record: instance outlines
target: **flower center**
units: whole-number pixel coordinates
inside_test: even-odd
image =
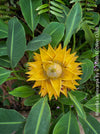
[[[62,69],[61,65],[60,65],[56,63],[51,63],[53,64],[49,64],[47,67],[46,72],[48,76],[48,77],[52,78],[56,78],[60,77],[60,76],[62,73]]]

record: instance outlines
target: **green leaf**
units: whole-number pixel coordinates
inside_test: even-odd
[[[100,17],[99,13],[95,12],[90,12],[92,13],[91,18],[92,16],[92,20],[91,20],[94,24],[95,26],[98,25],[99,21],[100,21]]]
[[[7,43],[8,51],[8,55],[10,59],[11,66],[12,68],[16,67],[16,66],[19,61],[23,56],[26,48],[26,44],[25,33],[24,29],[22,25],[16,17],[15,17],[11,19],[8,24],[9,28],[8,29],[8,39]]]
[[[48,34],[52,37],[52,41],[51,44],[53,47],[57,46],[59,42],[60,42],[64,35],[64,28],[65,30],[64,24],[63,24],[56,22],[51,22],[51,23],[47,25],[48,26],[44,29],[43,33],[47,33]]]
[[[85,59],[86,58],[91,59],[93,55],[93,54],[92,50],[88,50],[84,52],[80,55],[79,59]]]
[[[63,17],[63,15],[52,10],[50,10],[50,13],[56,16],[64,18]]]
[[[24,124],[18,131],[17,130],[15,134],[23,134],[24,126]]]
[[[3,38],[9,37],[8,36],[8,28],[7,24],[5,24],[0,18],[0,39]]]
[[[100,94],[99,94],[95,96],[87,102],[84,106],[91,110],[95,112],[98,112],[99,114],[100,110]],[[99,86],[99,85],[98,84],[98,86]]]
[[[62,13],[62,10],[59,9],[54,7],[55,6],[50,6],[50,10],[51,9],[54,11],[59,12],[57,13]]]
[[[61,113],[56,119],[53,119],[52,123],[49,130],[49,134],[53,134],[53,131],[55,126],[60,119],[64,114],[65,113]]]
[[[82,0],[71,0],[70,4],[71,3],[78,2],[80,1],[84,1]]]
[[[62,9],[63,13],[61,14],[63,17],[56,16],[57,20],[61,23],[64,23],[65,25],[66,20],[69,10],[69,8],[67,6],[63,5],[62,4],[63,8],[63,11]]]
[[[74,33],[75,33],[81,21],[82,14],[82,10],[80,5],[81,4],[78,3],[74,4],[74,5],[71,10],[68,14],[65,24],[66,31],[64,43],[64,46],[68,45],[69,41],[70,41],[71,37],[73,34]]]
[[[49,15],[45,13],[40,15],[39,24],[43,26],[44,27],[45,27],[50,23],[49,16]]]
[[[7,47],[0,47],[0,56],[2,56],[7,55]]]
[[[63,9],[63,7],[59,4],[57,2],[51,1],[50,0],[50,4],[60,9]]]
[[[54,129],[53,134],[80,134],[78,123],[76,118],[74,114],[70,111],[69,112],[62,116],[56,125]]]
[[[22,128],[25,122],[25,118],[16,111],[15,110],[11,110],[0,108],[0,133],[3,134],[11,134],[17,131],[21,128]]]
[[[45,13],[49,11],[48,7],[47,9],[43,9],[38,12],[39,15]]]
[[[10,75],[11,71],[10,70],[6,70],[5,68],[0,67],[0,85],[5,82]]]
[[[38,95],[34,95],[29,97],[24,101],[24,105],[27,106],[33,106],[38,100],[39,102],[40,96]]]
[[[40,6],[42,4],[41,1],[42,0],[20,0],[19,3],[19,4],[21,8],[22,13],[28,25],[32,31],[32,33],[35,29],[39,21],[39,17],[37,13],[36,8]]]
[[[87,59],[80,61],[84,64],[80,65],[82,66],[83,75],[81,76],[82,80],[81,79],[80,84],[82,84],[86,82],[91,76],[93,74],[94,66],[93,62],[91,60]]]
[[[92,46],[94,43],[94,39],[95,39],[93,34],[89,26],[85,21],[82,25],[82,28],[85,33],[85,38],[88,43]]]
[[[51,36],[47,34],[42,34],[37,37],[34,37],[33,40],[30,41],[27,46],[27,50],[34,51],[40,48],[41,47],[46,45],[50,43],[51,41]]]
[[[29,134],[31,131],[31,134],[48,134],[48,133],[50,122],[51,115],[49,106],[47,102],[46,98],[43,98],[35,104],[32,108],[27,119],[24,131],[24,134]]]
[[[79,122],[80,121],[85,133],[86,134],[100,134],[100,123],[94,118],[90,115],[87,115],[87,119],[79,118]]]
[[[54,0],[60,3],[65,5],[65,3],[61,0]]]
[[[4,56],[0,57],[0,66],[10,68],[10,62],[8,56]]]
[[[7,48],[6,43],[1,41],[0,44],[0,56],[8,55],[7,54]]]
[[[74,95],[78,101],[81,101],[86,98],[87,94],[87,93],[80,91],[71,91],[72,95]],[[67,98],[66,96],[62,96],[58,98],[58,101],[62,103],[62,104],[69,105],[74,105],[74,103],[70,98],[70,97]]]
[[[43,9],[49,6],[49,4],[44,4],[40,6],[35,10],[39,11],[37,10]]]
[[[76,98],[76,97],[69,92],[68,91],[69,96],[74,103],[75,105],[76,110],[79,116],[85,119],[86,117],[85,112],[81,104]]]
[[[13,96],[25,98],[30,96],[34,94],[34,90],[29,86],[25,85],[26,86],[21,86],[14,89],[13,91],[9,92],[9,94],[13,95]]]

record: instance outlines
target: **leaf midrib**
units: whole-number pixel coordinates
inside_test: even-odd
[[[67,35],[66,41],[67,40],[69,39],[67,38],[69,38],[72,31],[73,26],[75,21],[75,18],[77,14],[77,10],[75,13],[76,13],[74,16],[70,30],[68,34]],[[68,42],[69,41],[67,41],[67,42]]]
[[[16,124],[21,124],[25,122],[0,122],[0,125],[4,125],[7,124],[11,125]]]
[[[88,125],[93,131],[95,134],[98,134],[95,130],[87,120],[85,120]]]
[[[37,123],[36,127],[35,134],[38,134],[39,127],[41,120],[41,119],[43,112],[45,104],[45,101],[44,101],[41,107],[38,119],[37,118]]]
[[[68,125],[68,129],[67,134],[69,134],[70,128],[71,116],[71,111],[69,115]]]
[[[78,105],[79,104],[81,106],[78,102],[78,101],[76,101],[76,98],[70,94],[69,94],[71,98],[77,107],[80,112],[79,114],[81,113],[81,115],[80,116],[83,115],[83,112],[81,109]],[[73,98],[74,97],[74,99]],[[74,100],[75,100],[75,101]]]
[[[10,53],[11,65],[12,67],[12,58],[13,52],[13,48],[14,36],[14,23],[12,23],[12,31],[11,36],[12,34],[11,39],[11,52]]]

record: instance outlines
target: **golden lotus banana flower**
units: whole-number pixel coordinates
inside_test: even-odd
[[[28,62],[29,67],[29,71],[27,72],[29,79],[28,77],[28,81],[35,81],[33,88],[37,87],[41,87],[39,94],[43,97],[47,94],[48,94],[50,101],[53,95],[57,99],[60,95],[60,93],[64,94],[67,98],[67,92],[70,88],[70,90],[74,90],[76,89],[75,85],[79,85],[76,80],[80,80],[81,78],[78,76],[82,74],[81,67],[80,68],[81,63],[76,62],[76,59],[79,57],[74,55],[76,55],[76,53],[70,54],[71,49],[68,49],[66,52],[66,48],[65,46],[62,50],[61,45],[61,43],[58,47],[58,48],[53,49],[49,43],[48,49],[44,48],[40,48],[40,54],[36,53],[34,53],[34,62]]]

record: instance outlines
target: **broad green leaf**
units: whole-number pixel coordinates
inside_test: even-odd
[[[74,103],[76,110],[77,114],[78,112],[79,117],[81,117],[85,119],[86,117],[85,111],[84,110],[81,104],[76,98],[76,97],[69,92],[68,91],[69,96]]]
[[[10,62],[8,56],[1,56],[0,59],[0,66],[10,68]]]
[[[8,55],[7,54],[7,49],[6,42],[1,41],[0,44],[0,56]]]
[[[7,47],[0,47],[0,56],[2,56],[7,55]]]
[[[24,105],[29,106],[33,106],[40,98],[40,96],[38,95],[34,95],[29,97],[24,101]]]
[[[25,85],[27,86],[21,86],[16,88],[10,92],[8,93],[14,96],[19,97],[25,98],[30,96],[34,94],[34,90],[29,86]]]
[[[42,0],[20,0],[19,3],[19,4],[21,8],[22,13],[28,25],[32,31],[32,33],[35,29],[39,21],[39,17],[37,13],[36,8],[40,6],[42,3],[41,4]]]
[[[30,41],[27,46],[27,50],[34,51],[40,48],[41,47],[46,45],[50,43],[51,41],[51,36],[47,34],[42,34],[37,37],[34,37],[33,40]]]
[[[32,108],[27,119],[24,131],[24,134],[29,134],[31,131],[31,134],[48,134],[48,133],[50,122],[51,115],[49,106],[47,102],[46,98],[43,98],[35,104]]]
[[[71,91],[72,95],[74,95],[78,101],[82,101],[85,97],[86,99],[87,93],[80,91]],[[70,97],[67,98],[66,96],[62,96],[58,98],[58,101],[62,103],[62,104],[69,105],[74,105],[74,103],[70,98]]]
[[[0,18],[0,39],[8,37],[8,28],[7,24],[5,24]]]
[[[82,84],[86,82],[91,76],[93,74],[94,66],[93,62],[91,60],[87,59],[80,61],[84,64],[80,65],[82,66],[83,75],[81,76],[82,80],[81,79],[80,84]]]
[[[25,120],[25,118],[20,114],[16,111],[15,110],[11,110],[0,108],[0,133],[3,134],[11,134],[17,131],[24,126]]]
[[[85,33],[85,38],[88,43],[92,46],[94,43],[94,39],[95,39],[93,34],[89,26],[85,21],[82,25],[82,28]]]
[[[5,68],[0,67],[0,85],[6,81],[9,76],[10,76],[11,72],[10,70],[6,70]]]
[[[43,26],[44,27],[45,27],[50,23],[49,16],[49,15],[45,13],[40,15],[39,24]]]
[[[79,129],[78,123],[76,118],[74,114],[70,111],[69,112],[62,116],[58,122],[57,123],[54,129],[53,134],[80,134]]]
[[[23,134],[24,128],[24,124],[18,131],[17,130],[15,134]]]
[[[8,39],[7,43],[8,51],[8,55],[10,59],[10,63],[12,68],[16,67],[16,66],[19,61],[23,56],[26,48],[26,44],[25,33],[24,29],[22,25],[16,17],[15,17],[11,19],[8,24],[9,28],[8,26]]]
[[[82,14],[82,10],[80,5],[81,4],[78,3],[74,4],[74,5],[71,10],[68,14],[65,24],[66,31],[64,43],[64,46],[68,45],[69,41],[70,41],[71,37],[73,34],[74,33],[75,33],[81,21]]]
[[[61,113],[56,119],[54,118],[52,122],[49,130],[49,134],[53,134],[53,131],[55,126],[60,119],[64,114],[65,113]]]
[[[67,17],[67,16],[69,12],[69,8],[67,6],[63,5],[61,6],[63,6],[63,10],[61,11],[63,11],[62,15],[63,17],[56,16],[57,20],[61,23],[64,23],[65,24]]]
[[[93,55],[93,54],[92,50],[88,50],[84,52],[80,55],[79,59],[85,59],[86,58],[91,59]]]
[[[59,42],[60,42],[64,35],[64,28],[65,30],[64,24],[63,24],[56,22],[51,22],[51,23],[47,25],[48,26],[44,29],[43,33],[47,33],[48,34],[52,37],[52,41],[51,44],[53,47],[57,46]]]
[[[88,101],[84,106],[91,110],[95,112],[98,112],[99,114],[100,110],[100,94],[97,95]],[[99,85],[98,84],[98,86],[99,86]]]
[[[85,133],[86,134],[100,134],[100,124],[95,118],[90,115],[87,115],[87,119],[79,118],[79,122],[80,121]]]
[[[23,25],[26,35],[31,35],[29,36],[33,37],[32,33],[28,25],[24,22],[20,20],[20,23]]]

